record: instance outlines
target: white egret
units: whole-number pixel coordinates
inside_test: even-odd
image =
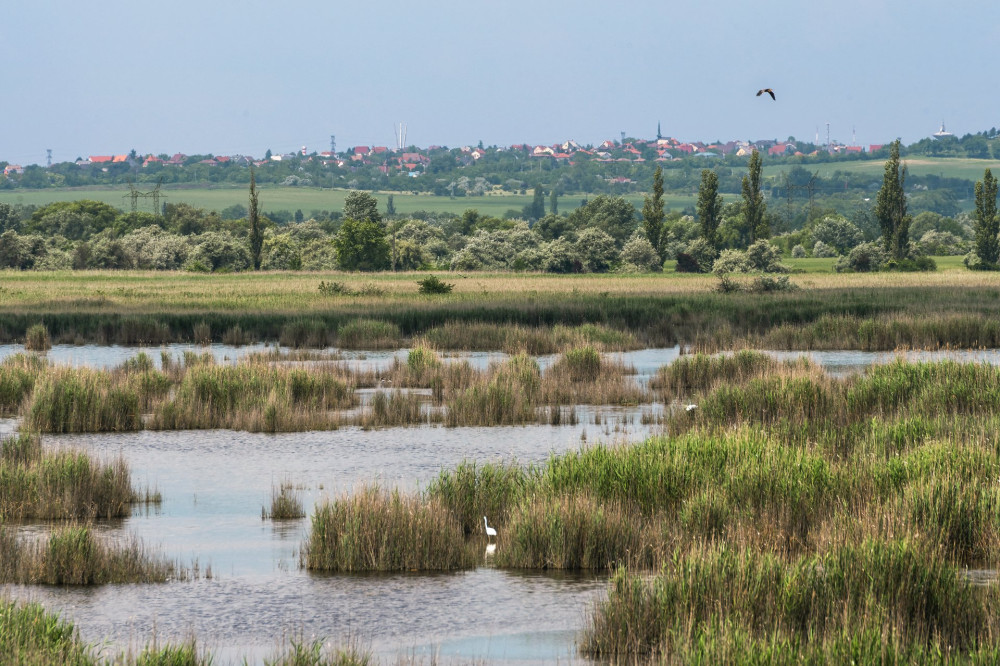
[[[496,537],[497,533],[495,529],[489,526],[486,516],[484,516],[484,520],[485,530],[488,537]]]
[[[685,409],[687,412],[691,412],[698,408],[696,404],[689,404],[687,405],[686,405]]]

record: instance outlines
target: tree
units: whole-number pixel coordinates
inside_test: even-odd
[[[260,220],[259,209],[258,195],[255,184],[255,176],[252,166],[250,172],[248,219],[250,228],[249,239],[249,245],[252,263],[254,270],[260,270],[262,257],[263,239],[263,233]]]
[[[644,230],[647,238],[653,248],[659,247],[659,243],[662,232],[665,215],[663,198],[664,192],[662,167],[658,165],[654,174],[652,197],[645,197],[642,213]]]
[[[998,241],[998,232],[1000,232],[1000,219],[997,215],[997,196],[998,190],[997,179],[992,176],[991,170],[987,168],[982,181],[977,181],[975,185],[975,243],[976,253],[983,262],[995,266],[1000,258],[1000,241]]]
[[[553,187],[550,193],[550,207],[549,211],[550,215],[558,215],[558,195],[556,187]]]
[[[905,258],[908,248],[908,235],[911,218],[907,212],[907,203],[904,189],[906,174],[905,166],[900,170],[899,158],[900,140],[898,139],[890,146],[890,156],[885,165],[883,184],[877,195],[874,213],[882,231],[882,243],[885,253],[896,260]]]
[[[545,216],[545,203],[544,199],[545,195],[544,189],[540,184],[535,186],[532,203],[524,207],[523,213],[526,218],[533,221],[538,220]]]
[[[378,200],[372,195],[365,192],[354,191],[348,194],[345,200],[343,214],[344,218],[359,221],[369,221],[381,223],[382,218],[378,211]]]
[[[386,269],[390,263],[390,251],[385,229],[380,222],[366,219],[361,220],[346,218],[333,242],[336,249],[339,263],[344,270],[353,271],[376,271]]]
[[[387,198],[386,216],[391,217],[395,215],[396,211],[394,203],[394,198],[392,194],[389,194]]]
[[[620,249],[635,230],[637,224],[635,207],[621,196],[599,195],[571,213],[570,220],[574,227],[581,229],[593,227],[603,230],[611,236]]]
[[[701,172],[701,183],[699,187],[696,208],[700,229],[700,236],[704,239],[714,248],[718,247],[717,231],[721,215],[722,199],[718,192],[718,176],[714,171],[706,169]]]
[[[769,224],[766,214],[766,206],[761,188],[761,158],[759,153],[756,149],[752,152],[749,164],[749,174],[742,179],[742,188],[743,202],[741,208],[743,215],[743,226],[742,240],[747,244],[741,246],[746,247],[761,239],[769,238],[770,234]]]

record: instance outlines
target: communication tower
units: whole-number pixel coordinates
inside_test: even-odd
[[[46,159],[47,163],[47,167],[51,167],[52,165],[52,149],[46,149],[47,157]]]
[[[336,146],[335,135],[330,135],[330,152],[335,155],[336,153]]]

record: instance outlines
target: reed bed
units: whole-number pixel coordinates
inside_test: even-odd
[[[114,382],[109,372],[85,368],[54,367],[37,380],[25,410],[25,421],[31,429],[46,433],[98,432],[110,431],[134,431],[141,427],[139,390],[125,382]]]
[[[303,566],[314,571],[415,571],[448,570],[470,567],[475,561],[475,556],[467,545],[461,528],[444,505],[437,501],[380,489],[376,487],[366,487],[355,493],[318,506],[313,513],[310,538],[303,550]]]
[[[132,487],[128,465],[121,456],[107,463],[98,462],[87,453],[68,449],[56,450],[44,450],[37,435],[23,434],[0,441],[0,522],[11,520],[83,520],[121,518],[130,515],[132,505],[142,499]]]
[[[495,322],[449,321],[424,332],[424,337],[428,343],[440,349],[488,351],[503,351],[511,353],[526,352],[530,354],[549,354],[558,352],[569,347],[588,346],[597,346],[606,351],[621,351],[640,348],[640,343],[630,332],[590,323],[573,326],[559,324],[549,327],[532,327],[513,324],[499,324]]]
[[[949,661],[998,655],[994,637],[998,623],[992,609],[1000,597],[996,587],[973,587],[954,566],[904,540],[864,542],[784,561],[774,556],[714,546],[668,558],[659,574],[649,581],[620,568],[613,578],[607,599],[595,609],[580,648],[585,654],[617,660],[654,656],[667,661],[686,661],[696,654],[713,662],[724,655],[736,658],[726,663],[756,663],[764,655],[779,656],[786,663],[838,661],[834,655],[859,652],[867,656],[887,654],[892,662],[904,656],[937,654]],[[874,636],[883,639],[881,647],[868,644]],[[739,655],[734,647],[741,646],[747,651]]]
[[[34,389],[36,378],[48,369],[48,361],[36,355],[19,353],[11,356],[0,362],[0,413],[7,415],[16,413],[20,408],[24,400]]]
[[[353,392],[335,373],[323,370],[311,372],[301,369],[261,364],[245,364],[226,366],[202,363],[186,370],[172,397],[157,404],[146,426],[153,429],[222,428],[270,432],[336,428],[336,420],[330,411],[351,406],[354,400]]]
[[[129,650],[112,657],[101,657],[96,646],[83,641],[73,624],[46,610],[38,603],[21,603],[0,598],[0,652],[4,663],[32,666],[64,665],[75,666],[208,666],[213,662],[210,655],[198,649],[194,639],[178,645],[159,646],[155,642],[137,651]]]
[[[34,542],[17,538],[9,528],[0,528],[0,582],[7,583],[60,585],[100,585],[114,583],[162,582],[188,574],[174,563],[152,556],[138,539],[133,539],[123,543],[107,543],[97,538],[90,527],[82,526],[68,526],[56,529],[46,540]]]

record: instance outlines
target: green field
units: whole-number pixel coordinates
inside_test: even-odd
[[[938,158],[922,156],[904,157],[900,159],[906,166],[910,174],[921,176],[934,175],[949,178],[959,178],[975,181],[983,179],[984,170],[988,168],[995,172],[1000,171],[1000,161],[968,158]],[[873,179],[881,179],[885,165],[883,160],[867,160],[865,161],[837,162],[803,165],[808,171],[817,173],[821,177],[827,178],[837,171],[872,175]],[[790,170],[795,164],[781,164],[783,165],[765,166],[763,170],[765,177],[773,177]]]
[[[510,210],[518,211],[532,202],[532,195],[510,194],[452,198],[427,194],[414,194],[407,192],[392,192],[397,213],[406,215],[419,211],[460,214],[467,209],[475,209],[484,215],[501,217]],[[259,188],[261,208],[265,211],[302,211],[308,217],[312,211],[342,211],[346,197],[350,190],[275,186]],[[34,190],[9,190],[0,192],[0,203],[32,205],[40,206],[59,201],[96,200],[124,209],[130,205],[126,197],[128,190],[125,186],[101,189],[57,188]],[[182,203],[208,210],[220,211],[235,204],[247,206],[248,193],[246,188],[218,188],[195,187],[191,188],[163,189],[162,203]],[[582,201],[595,195],[573,194],[559,197],[559,210],[564,213],[579,207]],[[694,206],[695,197],[688,195],[666,195],[666,205],[670,210]],[[374,194],[381,210],[385,210],[389,193],[379,192]],[[640,210],[643,203],[642,195],[628,195],[627,199]],[[139,209],[151,212],[151,202],[139,203]]]

